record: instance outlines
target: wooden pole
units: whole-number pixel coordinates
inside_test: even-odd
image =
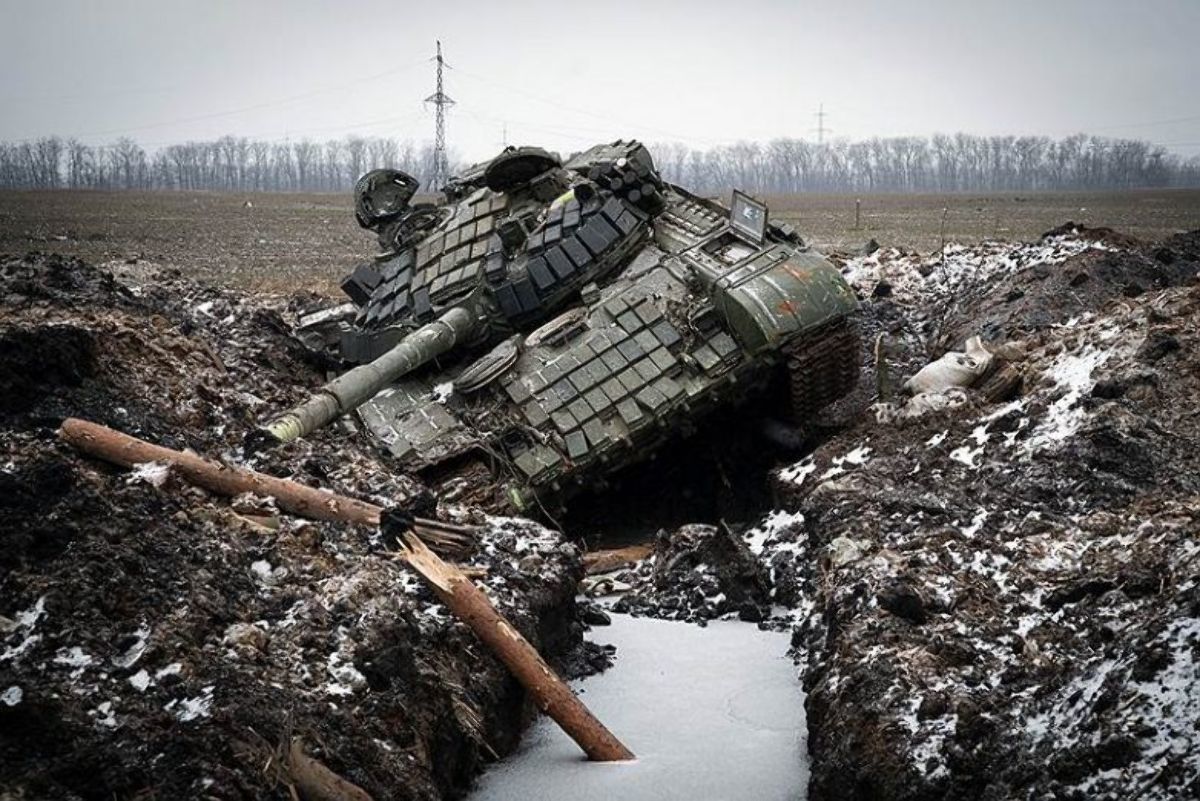
[[[943,213],[941,218],[940,233],[941,244],[940,247],[940,260],[943,267],[945,263],[945,257],[946,235],[945,233],[948,214],[948,206],[943,208]]]
[[[234,496],[244,493],[273,497],[282,509],[307,518],[378,527],[382,510],[380,506],[270,475],[209,461],[196,454],[162,447],[94,423],[75,418],[67,418],[58,433],[61,439],[84,453],[127,468],[143,463],[158,462],[167,464],[186,481],[223,496]],[[435,521],[417,519],[415,529],[435,543],[456,541],[461,547],[470,533],[469,529]]]
[[[405,559],[429,584],[442,602],[471,628],[508,668],[530,694],[539,708],[554,720],[584,751],[591,761],[624,761],[636,758],[587,708],[555,673],[526,639],[502,617],[482,591],[453,566],[443,561],[415,536],[408,535]]]
[[[613,571],[636,563],[650,556],[653,552],[653,545],[634,545],[621,548],[586,552],[581,556],[586,575],[593,575]]]
[[[887,360],[888,354],[886,334],[880,332],[876,338],[874,348],[874,356],[876,373],[877,397],[880,402],[887,402],[890,396],[890,379]]]

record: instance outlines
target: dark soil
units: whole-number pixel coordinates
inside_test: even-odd
[[[306,302],[216,290],[131,263],[115,275],[67,258],[35,256],[0,260],[0,765],[0,796],[7,798],[141,798],[286,799],[294,797],[277,759],[293,736],[301,739],[309,753],[377,798],[451,798],[463,794],[482,765],[511,750],[532,710],[520,686],[464,626],[453,620],[372,531],[290,518],[261,498],[218,499],[150,467],[130,473],[82,458],[58,442],[54,431],[65,416],[81,416],[157,442],[237,462],[243,435],[265,413],[293,401],[322,379],[321,367],[289,338],[281,314]],[[468,560],[507,617],[550,658],[565,657],[579,671],[603,666],[605,656],[578,650],[582,631],[572,602],[580,572],[577,549],[535,524],[485,519],[466,509],[442,508],[440,514],[483,525],[479,547]],[[418,489],[365,443],[332,428],[303,443],[258,458],[257,468],[378,502],[404,501]]]
[[[1149,247],[1107,232],[1052,232],[1100,245],[1053,263],[1022,265],[965,282],[951,300],[914,282],[892,299],[912,322],[898,339],[927,332],[930,356],[976,332],[1002,346],[1024,376],[1023,390],[1013,402],[989,405],[976,394],[952,410],[883,424],[870,415],[776,478],[777,495],[793,519],[771,531],[763,550],[781,602],[797,608],[794,640],[805,661],[813,799],[1184,798],[1200,795],[1200,594],[1200,502],[1200,284],[1200,231]],[[865,314],[875,316],[880,303],[868,301]],[[864,295],[872,280],[862,272]]]

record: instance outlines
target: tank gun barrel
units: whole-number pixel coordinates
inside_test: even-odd
[[[436,319],[413,332],[388,351],[373,361],[356,367],[322,386],[313,396],[259,429],[253,439],[261,444],[287,443],[303,437],[364,404],[390,383],[445,353],[475,334],[482,323],[469,307],[455,306]]]

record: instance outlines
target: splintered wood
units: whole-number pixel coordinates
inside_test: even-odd
[[[289,777],[305,801],[373,801],[372,797],[361,788],[335,773],[322,763],[306,754],[301,742],[297,739],[292,742],[287,754],[286,765]]]

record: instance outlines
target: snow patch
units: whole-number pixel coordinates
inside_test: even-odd
[[[201,694],[195,697],[180,699],[174,699],[167,704],[164,709],[172,712],[180,722],[190,722],[210,715],[215,685],[202,688]]]
[[[962,534],[968,538],[973,538],[981,529],[988,516],[987,510],[981,508],[974,517],[969,525],[961,528]]]
[[[789,467],[782,470],[779,475],[782,480],[793,484],[797,486],[801,486],[807,477],[816,471],[817,467],[814,462],[812,456],[808,456],[799,462]]]
[[[973,449],[966,444],[952,451],[949,455],[951,459],[963,464],[969,468],[976,469],[980,466],[974,461],[984,452],[983,446]]]
[[[140,659],[147,647],[150,630],[148,626],[141,626],[134,634],[136,640],[125,652],[112,658],[113,664],[119,668],[128,668],[134,666]]]
[[[182,663],[173,663],[156,672],[154,675],[155,680],[159,681],[168,676],[181,674],[182,668]]]
[[[95,662],[95,658],[86,653],[78,646],[74,646],[68,649],[60,649],[54,658],[52,663],[73,668],[72,677],[78,677],[91,665]]]
[[[29,608],[17,614],[15,620],[19,627],[27,629],[32,629],[45,614],[45,604],[46,596],[43,595]]]
[[[94,711],[93,709],[89,714],[97,719],[95,721],[98,726],[105,728],[115,728],[118,726],[111,700],[101,703]]]
[[[157,488],[162,488],[170,476],[171,465],[164,462],[146,462],[135,465],[126,480],[127,484],[145,483]]]
[[[1079,351],[1066,351],[1059,355],[1047,370],[1047,375],[1064,394],[1048,407],[1041,421],[1024,444],[1024,454],[1030,455],[1046,447],[1063,441],[1075,433],[1085,417],[1085,411],[1077,406],[1080,399],[1093,387],[1092,372],[1113,356],[1114,348],[1100,348],[1090,345]]]
[[[761,555],[767,542],[780,532],[803,523],[804,515],[798,512],[789,512],[782,510],[773,510],[756,526],[745,532],[743,536],[750,551],[757,556]]]

